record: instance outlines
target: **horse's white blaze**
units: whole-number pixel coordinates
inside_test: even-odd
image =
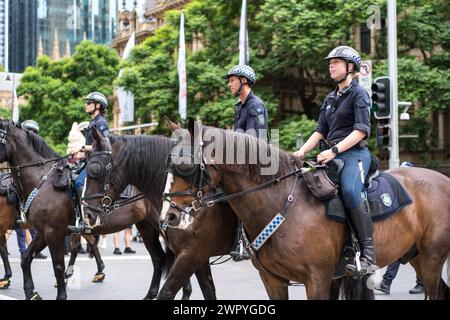
[[[169,209],[170,209],[170,197],[164,197],[164,199],[161,212],[161,217],[164,221],[165,220]],[[169,193],[170,193],[172,185],[172,184],[174,180],[172,173],[168,172],[167,175],[166,183],[164,191],[164,194]]]
[[[194,219],[190,214],[181,213],[181,220],[179,226],[176,228],[184,230],[186,229],[193,223]]]

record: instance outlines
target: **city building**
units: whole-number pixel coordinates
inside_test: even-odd
[[[36,58],[39,54],[49,55],[54,59],[74,52],[76,45],[86,39],[99,43],[109,45],[114,35],[116,26],[115,15],[110,13],[117,11],[117,0],[8,0],[9,18],[8,28],[9,52],[8,56],[9,70],[15,72],[22,72],[27,66],[34,65]],[[64,52],[54,52],[56,40],[59,48],[63,48]]]

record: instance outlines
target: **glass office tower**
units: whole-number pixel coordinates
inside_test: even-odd
[[[111,16],[112,7],[116,7],[116,0],[9,0],[9,5],[9,69],[15,72],[22,72],[26,67],[34,64],[37,56],[41,42],[44,54],[52,56],[54,49],[54,43],[57,38],[60,57],[66,53],[68,42],[72,54],[76,46],[85,38],[94,42],[109,45],[114,34],[115,22],[115,14]]]

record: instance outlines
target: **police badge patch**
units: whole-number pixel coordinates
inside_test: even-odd
[[[383,204],[387,207],[391,207],[392,203],[392,199],[390,195],[387,193],[383,193],[380,197]]]
[[[258,120],[260,125],[264,125],[265,123],[265,119],[264,114],[259,114],[258,116]]]

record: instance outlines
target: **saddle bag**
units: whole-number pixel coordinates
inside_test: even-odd
[[[68,165],[67,160],[63,159],[57,164],[56,169],[57,176],[53,184],[55,189],[65,191],[63,190],[67,190],[68,187],[70,182],[70,169]]]
[[[305,161],[302,170],[303,177],[308,188],[315,197],[322,201],[325,201],[333,197],[338,193],[338,189],[336,184],[329,178],[326,172],[326,166],[310,161]]]

